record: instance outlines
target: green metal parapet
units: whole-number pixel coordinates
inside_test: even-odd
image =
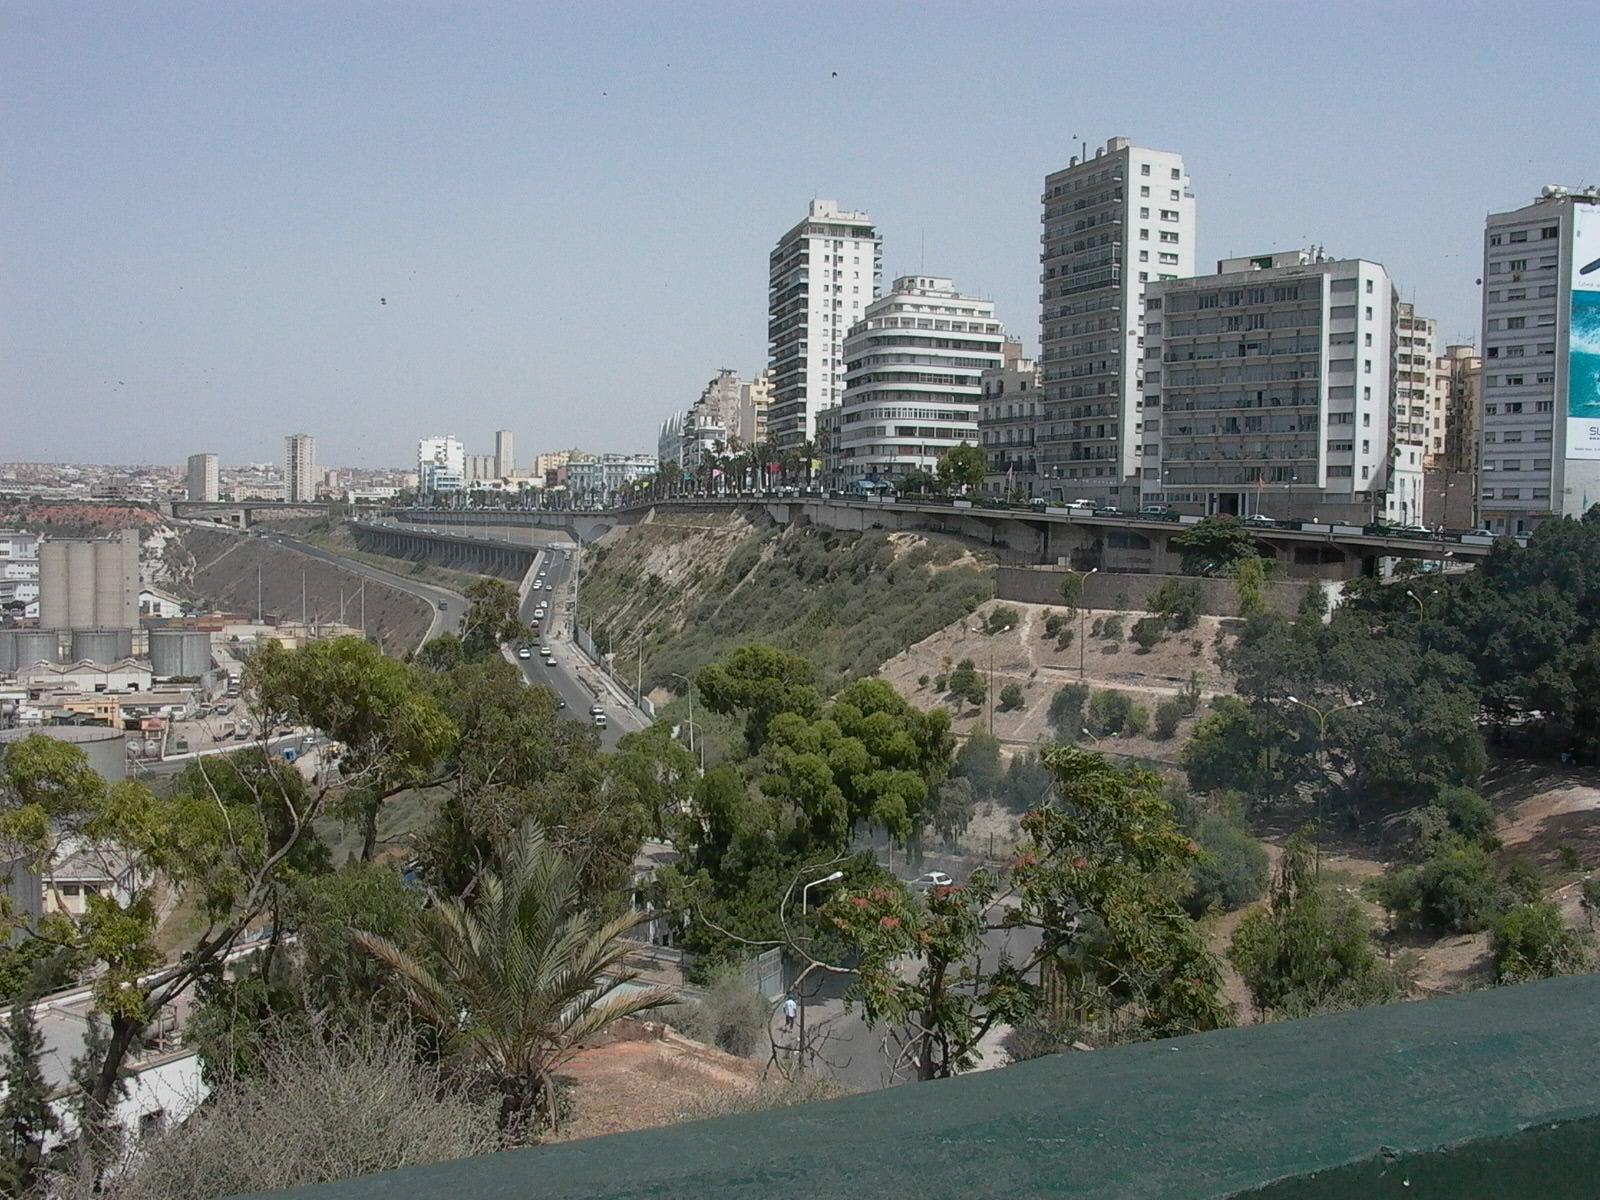
[[[1600,976],[1580,977],[1045,1059],[937,1083],[906,1086],[832,1102],[438,1164],[275,1194],[329,1200],[589,1200],[593,1198],[726,1200],[909,1197],[1029,1197],[1203,1198],[1249,1196],[1269,1200],[1353,1200],[1377,1197],[1565,1200],[1600,1196]]]

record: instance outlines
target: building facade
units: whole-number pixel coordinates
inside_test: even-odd
[[[417,452],[418,472],[417,493],[422,496],[461,491],[466,485],[466,457],[462,443],[453,434],[420,439]]]
[[[1005,335],[990,301],[961,294],[949,278],[919,275],[896,278],[890,291],[867,306],[861,320],[849,330],[844,346],[847,386],[842,403],[839,462],[845,486],[897,480],[914,471],[932,471],[943,454],[962,444],[979,444],[978,413],[983,373],[1002,366]]]
[[[1390,488],[1397,452],[1390,425],[1395,404],[1394,353],[1398,298],[1383,266],[1364,260],[1331,260],[1314,251],[1296,251],[1220,261],[1216,275],[1153,283],[1146,296],[1142,502],[1169,505],[1182,513],[1318,517],[1365,524],[1384,517],[1411,522],[1420,518],[1408,495],[1404,514],[1390,512]],[[1419,451],[1414,465],[1401,461],[1421,482]]]
[[[1450,472],[1476,474],[1481,397],[1482,358],[1472,345],[1452,344],[1436,360],[1435,406],[1438,432],[1442,434],[1433,465]]]
[[[469,484],[486,482],[499,478],[496,467],[498,462],[493,454],[464,454],[465,481]]]
[[[1030,499],[1040,494],[1035,436],[1039,417],[1039,373],[1036,361],[1022,357],[1020,342],[1007,341],[1003,348],[1001,366],[983,372],[980,385],[979,443],[986,457],[985,493],[994,496],[1018,495]]]
[[[284,499],[289,502],[310,502],[316,500],[319,477],[316,466],[315,440],[313,436],[304,433],[285,436],[283,465]]]
[[[740,392],[738,425],[736,435],[743,446],[750,447],[768,440],[768,416],[771,398],[770,375],[765,369],[752,380],[740,383]]]
[[[495,464],[494,473],[496,478],[510,478],[515,472],[514,442],[512,430],[496,430],[494,456]]]
[[[1046,177],[1042,196],[1040,365],[1043,415],[1037,436],[1040,468],[1048,494],[1061,499],[1085,498],[1127,506],[1136,502],[1142,471],[1142,333],[1144,288],[1149,284],[1195,275],[1195,201],[1183,160],[1179,154],[1145,148],[1119,137]]]
[[[683,465],[684,427],[689,414],[686,410],[672,415],[663,422],[658,432],[657,459],[662,472],[671,479],[681,475]]]
[[[1481,412],[1478,483],[1480,519],[1494,533],[1524,533],[1553,516],[1578,516],[1600,501],[1600,189],[1577,192],[1549,186],[1533,204],[1486,218],[1483,278]]]
[[[220,475],[217,455],[213,453],[201,453],[189,456],[187,463],[186,494],[189,501],[216,501],[220,499]]]
[[[770,438],[780,450],[794,450],[815,436],[816,413],[842,401],[845,388],[844,338],[878,294],[882,274],[881,240],[867,213],[841,210],[833,200],[812,200],[806,218],[783,235],[769,256],[769,368],[771,399],[768,417]]]

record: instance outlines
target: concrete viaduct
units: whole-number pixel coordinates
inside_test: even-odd
[[[539,547],[527,544],[520,545],[467,531],[452,533],[372,521],[352,521],[351,528],[358,547],[365,551],[515,581],[521,579],[532,565]]]

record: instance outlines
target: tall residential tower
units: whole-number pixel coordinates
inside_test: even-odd
[[[220,483],[218,457],[213,453],[201,453],[189,456],[187,463],[187,499],[194,501],[217,501],[220,497]]]
[[[840,210],[833,200],[812,200],[807,217],[782,236],[769,256],[769,369],[772,390],[768,426],[770,439],[782,450],[792,450],[815,436],[816,412],[841,402],[845,388],[844,339],[850,328],[860,320],[867,304],[877,296],[881,277],[881,240],[867,213]]]
[[[1484,251],[1479,501],[1481,520],[1495,533],[1524,533],[1551,516],[1579,516],[1600,501],[1600,188],[1577,192],[1548,186],[1532,205],[1487,217]]]
[[[1195,202],[1181,155],[1137,146],[1118,136],[1093,153],[1046,177],[1042,199],[1041,312],[1039,466],[1047,496],[1066,499],[1087,498],[1127,506],[1137,502],[1141,474],[1143,289],[1147,283],[1189,277],[1195,273]]]
[[[309,502],[316,500],[318,479],[314,436],[304,433],[285,436],[283,465],[284,499],[290,502]]]

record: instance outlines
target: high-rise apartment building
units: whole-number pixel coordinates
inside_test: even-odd
[[[216,501],[220,499],[220,475],[217,455],[213,453],[201,453],[189,456],[187,463],[186,497],[192,501]]]
[[[1143,291],[1147,284],[1192,276],[1195,272],[1195,201],[1181,155],[1145,148],[1119,137],[1046,177],[1043,194],[1041,273],[1041,379],[1043,414],[1038,433],[1040,469],[1049,496],[1131,505],[1137,501],[1141,468]]]
[[[314,436],[304,433],[285,436],[283,465],[284,499],[290,502],[310,502],[316,500],[318,477],[316,465],[315,442]]]
[[[754,379],[741,384],[737,435],[742,445],[748,447],[766,441],[768,437],[768,417],[771,397],[770,372],[763,370]]]
[[[1435,340],[1436,324],[1434,320],[1417,315],[1411,303],[1401,302],[1397,305],[1395,370],[1396,382],[1395,438],[1397,442],[1419,446],[1426,452],[1431,451],[1430,424],[1436,359]]]
[[[460,491],[467,484],[466,457],[462,443],[453,434],[422,439],[418,442],[418,495]]]
[[[496,467],[496,457],[492,454],[464,454],[465,481],[470,484],[488,482],[497,478]]]
[[[996,497],[1015,493],[1030,499],[1039,494],[1036,437],[1039,414],[1039,376],[1036,361],[1022,356],[1021,342],[1007,341],[1002,349],[1002,365],[983,371],[980,384],[979,443],[986,457],[985,492]]]
[[[1445,353],[1437,358],[1434,408],[1437,425],[1430,437],[1430,453],[1434,456],[1431,464],[1449,472],[1475,472],[1477,468],[1479,411],[1481,402],[1482,359],[1473,345],[1454,344],[1446,347]]]
[[[499,478],[509,478],[515,473],[515,467],[513,433],[509,430],[496,430],[495,438],[494,465],[494,475]]]
[[[833,200],[812,200],[807,217],[782,236],[769,256],[769,369],[771,388],[769,437],[780,450],[792,450],[814,437],[817,411],[841,402],[845,387],[844,338],[877,294],[881,279],[881,240],[867,213],[841,210]]]
[[[1316,252],[1296,251],[1220,261],[1215,275],[1154,283],[1146,293],[1142,499],[1193,514],[1310,516],[1365,524],[1381,517],[1407,524],[1420,519],[1421,469],[1419,448],[1394,444],[1391,428],[1396,393],[1393,367],[1398,300],[1385,268],[1367,260],[1330,260]]]
[[[850,329],[844,345],[847,386],[842,403],[839,464],[846,486],[858,481],[895,480],[917,470],[933,470],[942,454],[964,443],[975,446],[979,443],[978,414],[983,372],[1001,367],[1005,335],[990,301],[960,294],[948,278],[920,275],[896,278],[889,293],[867,305],[861,320]]]
[[[1548,186],[1531,206],[1487,216],[1484,245],[1479,509],[1482,522],[1497,533],[1524,533],[1551,516],[1579,516],[1600,501],[1600,188],[1577,192]]]

